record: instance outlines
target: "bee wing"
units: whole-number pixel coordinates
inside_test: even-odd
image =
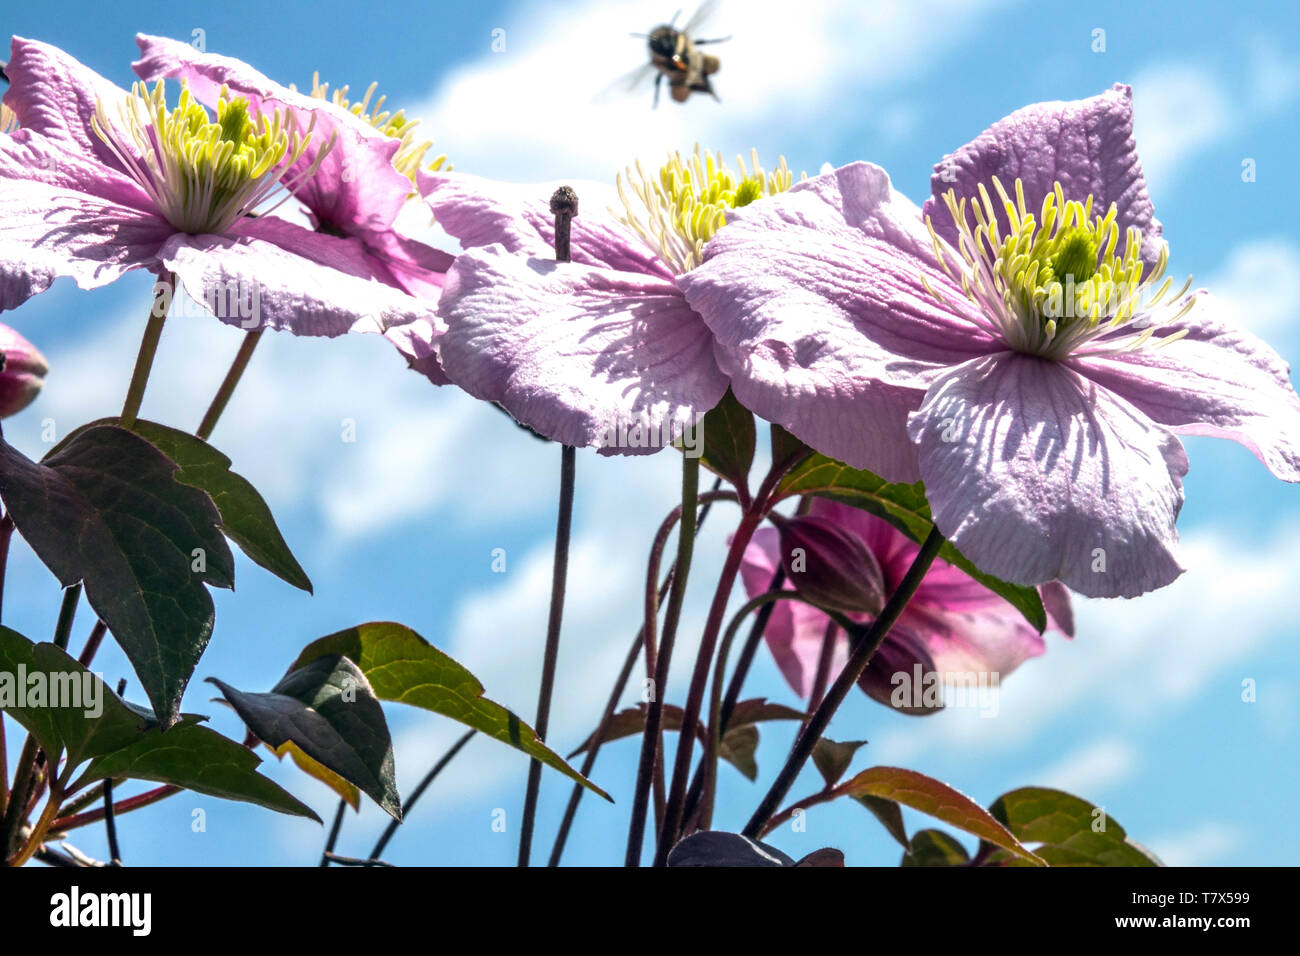
[[[627,73],[615,80],[602,90],[595,98],[595,102],[605,102],[634,92],[645,84],[656,73],[656,69],[652,63],[647,63]]]
[[[711,19],[717,11],[718,5],[718,0],[704,0],[681,30],[681,31],[693,38],[694,33]]]

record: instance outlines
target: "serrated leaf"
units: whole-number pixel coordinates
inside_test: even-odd
[[[858,797],[869,795],[889,800],[919,810],[1013,853],[1037,865],[1046,865],[1037,856],[1024,847],[1008,829],[977,803],[950,786],[918,772],[895,767],[875,767],[861,772],[835,789],[834,794]]]
[[[536,736],[535,731],[510,710],[483,696],[484,686],[464,667],[405,625],[385,622],[371,622],[323,637],[306,646],[292,666],[290,672],[324,655],[339,654],[351,659],[367,677],[378,699],[404,703],[446,716],[520,750],[612,802],[608,794],[580,774]]]
[[[935,829],[922,829],[912,836],[910,850],[905,850],[900,865],[904,867],[937,867],[961,865],[969,861],[969,856],[963,845],[948,833]]]
[[[890,483],[868,471],[855,469],[821,454],[814,454],[792,469],[777,487],[776,500],[796,495],[815,495],[858,507],[887,521],[914,541],[923,542],[934,525],[922,481],[912,484]],[[982,572],[950,542],[945,541],[937,556],[961,569],[977,581],[1010,602],[1041,633],[1047,625],[1046,613],[1036,588],[1012,584]]]
[[[144,437],[181,467],[175,480],[207,491],[221,515],[221,529],[253,561],[291,585],[312,594],[311,581],[289,548],[266,502],[247,479],[230,470],[231,460],[211,445],[189,433],[144,420],[137,420],[132,430]]]
[[[252,751],[201,725],[183,723],[165,732],[158,728],[147,731],[130,745],[93,759],[73,787],[77,789],[96,780],[129,778],[169,784],[219,798],[251,803],[287,814],[306,817],[321,822],[316,814],[273,781],[255,771],[261,760]]]
[[[990,806],[990,813],[1022,842],[1044,844],[1034,852],[1054,866],[1142,867],[1159,865],[1147,853],[1129,840],[1123,827],[1086,800],[1060,790],[1040,787],[1024,787],[1002,795]],[[1105,826],[1101,832],[1093,829],[1098,822]]]
[[[0,496],[23,537],[65,587],[83,581],[88,602],[122,647],[165,727],[176,721],[182,694],[210,638],[215,614],[207,586],[233,587],[233,557],[217,527],[221,517],[206,492],[175,480],[177,465],[142,437],[113,425],[96,425],[64,441],[38,464],[30,461],[0,439]],[[202,570],[193,570],[196,551],[203,556]]]
[[[867,744],[867,740],[838,742],[822,736],[815,744],[811,756],[812,760],[828,787],[833,786],[839,781],[847,770],[858,749]]]
[[[209,678],[259,739],[276,748],[291,742],[317,763],[358,787],[395,819],[401,820],[400,798],[396,787],[391,739],[382,709],[362,671],[345,656],[335,654],[318,657],[285,676],[269,693],[242,692],[216,678]]]

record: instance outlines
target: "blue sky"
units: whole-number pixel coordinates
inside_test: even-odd
[[[699,144],[732,155],[754,147],[769,166],[781,154],[797,172],[866,158],[886,166],[900,190],[921,201],[933,163],[1008,112],[1031,101],[1091,96],[1118,81],[1134,85],[1138,146],[1177,273],[1187,273],[1236,305],[1241,319],[1294,363],[1300,356],[1300,238],[1295,227],[1299,29],[1291,3],[1042,5],[1015,2],[753,3],[723,0],[713,33],[732,34],[716,84],[722,100],[650,106],[650,94],[610,95],[607,87],[642,58],[629,34],[671,16],[674,2],[394,3],[364,7],[327,0],[305,4],[23,4],[5,10],[4,29],[58,44],[114,80],[128,84],[136,30],[189,40],[200,29],[209,50],[243,58],[282,82],[322,79],[362,89],[371,82],[425,126],[458,169],[518,181],[611,178],[626,163]],[[856,695],[831,725],[835,739],[870,739],[854,767],[898,763],[938,776],[983,802],[1031,782],[1062,786],[1103,805],[1133,836],[1173,863],[1284,864],[1298,859],[1300,826],[1295,819],[1299,652],[1294,614],[1300,551],[1300,489],[1277,482],[1244,448],[1192,438],[1182,527],[1187,574],[1167,590],[1130,602],[1078,602],[1077,640],[1049,636],[1047,654],[1005,679],[996,718],[956,709],[922,721],[894,715]],[[306,641],[359,621],[406,622],[473,669],[495,698],[532,717],[545,617],[559,450],[524,437],[498,413],[409,373],[388,344],[368,335],[329,341],[268,335],[213,439],[266,496],[317,590],[307,597],[239,558],[236,594],[217,593],[217,629],[185,702],[233,737],[243,732],[232,713],[207,702],[211,674],[246,689],[268,689]],[[636,625],[637,593],[653,528],[674,503],[677,462],[669,455],[617,462],[579,454],[574,558],[551,740],[565,751],[588,733]],[[3,318],[42,348],[53,366],[44,395],[5,426],[5,437],[35,457],[47,419],[59,433],[119,408],[149,301],[149,279],[137,275],[90,294],[64,282]],[[472,743],[424,798],[386,855],[396,863],[512,863],[527,760],[481,738]],[[278,864],[312,862],[325,836],[317,825],[188,794],[120,821],[127,862],[169,864]],[[149,418],[193,428],[237,349],[240,334],[204,317],[169,322],[143,411]],[[618,799],[614,807],[586,800],[565,860],[596,865],[620,860],[637,745],[611,745],[593,776]],[[851,864],[896,863],[897,849],[858,805],[817,808],[801,834],[782,828],[770,839],[795,856],[825,844],[843,847]],[[17,542],[5,594],[5,622],[37,640],[51,634],[59,602],[55,581]],[[459,733],[459,725],[420,711],[391,708],[400,786],[406,792]],[[683,623],[683,656],[697,637],[733,515],[719,508],[703,536]],[[762,792],[725,767],[716,826],[739,828]],[[271,759],[265,769],[328,818],[335,801],[323,787]],[[547,851],[568,786],[546,774],[536,854]],[[384,821],[369,805],[346,823],[341,852],[365,853]],[[771,779],[791,731],[770,724],[759,752],[760,780]],[[748,692],[794,702],[770,661],[761,655]],[[115,650],[97,660],[110,684],[131,671]],[[102,855],[102,833],[81,831],[73,842]],[[492,549],[505,548],[507,572],[491,572]],[[206,832],[191,831],[193,809],[206,811]],[[1256,682],[1256,702],[1242,702],[1242,681]],[[356,421],[356,442],[342,441],[344,419]],[[506,811],[506,833],[491,829],[495,810]],[[92,623],[83,605],[78,635]]]

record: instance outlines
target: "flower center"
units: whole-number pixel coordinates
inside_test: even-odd
[[[415,183],[418,171],[422,168],[431,171],[452,169],[445,154],[437,156],[425,166],[424,157],[434,144],[432,140],[417,140],[415,130],[420,121],[407,119],[402,110],[391,112],[382,109],[386,97],[380,96],[371,107],[371,100],[379,84],[373,82],[367,89],[363,100],[351,104],[347,97],[349,87],[345,86],[330,92],[328,83],[321,84],[318,72],[313,74],[311,95],[316,98],[328,100],[352,113],[385,135],[400,140],[401,144],[392,161],[393,166]]]
[[[9,134],[14,132],[20,127],[15,113],[6,106],[0,103],[0,134]]]
[[[1136,227],[1126,229],[1122,254],[1118,249],[1119,234],[1114,203],[1102,217],[1093,214],[1093,197],[1067,201],[1060,183],[1045,197],[1037,217],[1026,208],[1022,181],[1016,179],[1014,203],[996,177],[991,180],[1010,228],[1005,238],[1001,233],[994,203],[984,185],[979,186],[979,199],[970,201],[974,229],[967,214],[967,202],[950,189],[943,197],[959,233],[956,249],[939,239],[927,217],[938,263],[980,310],[982,328],[1016,351],[1058,360],[1086,349],[1089,355],[1168,345],[1184,335],[1185,331],[1153,339],[1158,328],[1179,319],[1191,309],[1196,298],[1183,299],[1192,282],[1190,276],[1181,290],[1171,295],[1172,279],[1164,278],[1169,246],[1163,245],[1156,266],[1146,278],[1140,254],[1143,238]],[[946,308],[952,308],[922,277],[926,290]]]
[[[617,177],[618,191],[624,206],[623,216],[611,209],[611,213],[631,228],[678,274],[686,273],[700,264],[705,243],[726,223],[726,211],[787,190],[794,179],[782,156],[776,170],[769,174],[759,165],[756,151],[751,151],[751,170],[742,157],[737,157],[738,175],[728,169],[720,154],[702,154],[698,145],[687,161],[674,152],[655,178],[647,176],[640,163],[626,170],[627,180],[626,189],[622,176]]]
[[[176,109],[167,110],[164,81],[149,89],[142,83],[133,84],[131,95],[121,99],[116,125],[110,118],[103,100],[97,102],[91,127],[156,204],[163,216],[179,231],[194,234],[224,232],[256,208],[282,184],[287,198],[294,188],[311,177],[333,144],[332,140],[320,148],[310,166],[295,176],[294,183],[281,183],[287,171],[305,153],[314,123],[300,134],[290,111],[251,115],[246,98],[231,98],[225,86],[220,91],[215,118],[193,97],[184,83]]]

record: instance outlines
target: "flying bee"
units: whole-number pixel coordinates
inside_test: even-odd
[[[677,102],[685,102],[693,92],[704,92],[718,99],[709,78],[720,69],[719,57],[699,51],[698,47],[724,42],[731,38],[696,39],[692,35],[714,12],[717,0],[707,0],[680,30],[675,25],[681,11],[677,11],[669,23],[657,26],[648,34],[631,34],[636,37],[646,39],[650,61],[633,75],[631,86],[637,85],[651,73],[655,73],[654,104],[657,108],[661,85],[667,77],[671,97]]]

